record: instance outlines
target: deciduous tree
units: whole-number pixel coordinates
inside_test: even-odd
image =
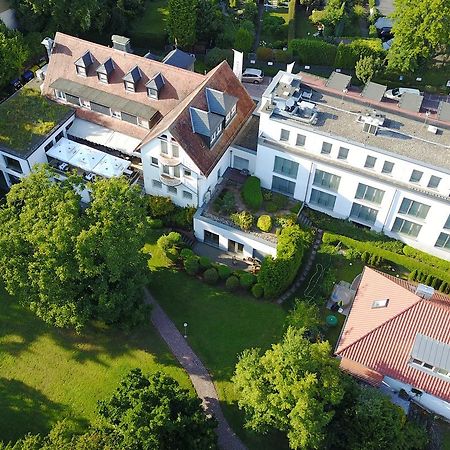
[[[168,30],[170,38],[175,44],[181,47],[190,48],[196,43],[197,38],[196,34],[197,8],[197,0],[168,0],[168,9],[169,13],[168,18]]]
[[[382,65],[380,59],[372,56],[363,56],[356,62],[355,69],[356,75],[359,80],[365,84],[371,80],[379,69],[380,69]]]

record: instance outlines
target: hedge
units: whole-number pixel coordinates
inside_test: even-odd
[[[156,219],[149,217],[147,217],[147,226],[151,229],[159,229],[163,228],[163,221],[160,219]]]
[[[382,45],[382,41],[379,39],[357,39],[348,44],[340,43],[337,49],[334,66],[347,69],[354,69],[357,61],[362,57],[368,56],[372,56],[375,58],[379,58],[383,59],[385,55]]]
[[[246,272],[240,276],[240,284],[243,288],[248,290],[254,285],[256,281],[256,277],[253,274],[249,273]]]
[[[206,270],[203,275],[205,282],[207,282],[209,284],[215,284],[219,280],[219,276],[217,270],[214,268],[210,268]]]
[[[232,271],[227,265],[221,264],[220,263],[217,268],[219,276],[221,280],[225,280],[231,275]]]
[[[437,268],[441,270],[450,272],[450,262],[445,260],[426,253],[412,247],[405,245],[403,248],[403,253],[407,256],[411,257],[417,260]]]
[[[208,257],[204,256],[200,256],[199,258],[199,262],[201,269],[209,269],[211,266],[211,261]]]
[[[336,244],[340,242],[346,246],[346,247],[355,249],[362,253],[363,261],[365,258],[365,254],[369,254],[371,257],[374,255],[382,258],[395,264],[401,265],[411,271],[417,270],[417,271],[441,280],[450,284],[450,272],[432,266],[428,263],[422,262],[405,255],[396,253],[380,247],[376,242],[362,242],[345,236],[327,232],[325,232],[322,239],[323,243]]]
[[[263,201],[263,197],[261,189],[260,178],[253,176],[249,176],[246,180],[242,188],[241,195],[244,202],[246,206],[253,210],[258,210],[261,206]]]
[[[233,275],[226,280],[226,288],[231,291],[234,291],[239,287],[240,283],[238,277],[237,277]]]
[[[197,256],[193,256],[188,258],[184,261],[184,267],[186,271],[189,275],[196,275],[199,271],[200,270],[199,259]]]
[[[252,286],[251,291],[253,296],[258,299],[262,297],[264,294],[264,290],[261,284],[257,283]]]
[[[292,51],[293,55],[297,57],[299,62],[305,64],[326,65],[328,66],[333,64],[336,58],[337,48],[335,45],[327,43],[321,40],[301,39],[294,39],[289,42],[288,47],[290,51]]]

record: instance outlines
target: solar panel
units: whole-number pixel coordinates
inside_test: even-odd
[[[387,88],[387,86],[372,82],[368,82],[365,86],[361,94],[361,96],[375,101],[381,101]]]
[[[442,101],[439,104],[437,114],[438,120],[450,122],[450,103],[449,103]]]
[[[399,107],[403,109],[407,110],[411,112],[419,112],[423,100],[423,96],[415,94],[408,92],[406,92],[402,94],[399,104]]]
[[[351,76],[340,73],[333,71],[326,83],[327,87],[341,91],[348,88],[349,85],[351,80]]]

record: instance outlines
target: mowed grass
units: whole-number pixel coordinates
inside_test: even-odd
[[[306,9],[299,6],[298,5],[296,9],[295,20],[295,38],[304,38],[311,37],[317,32],[317,28],[310,20],[308,15],[307,17]]]
[[[59,330],[46,325],[1,290],[0,297],[0,438],[5,441],[14,440],[27,433],[46,433],[57,420],[67,417],[81,429],[96,415],[97,401],[110,396],[123,376],[131,369],[138,367],[148,374],[160,370],[177,379],[182,386],[194,392],[188,376],[178,365],[169,350],[149,323],[128,334],[112,329],[93,327],[80,335],[67,331]]]
[[[167,20],[169,12],[168,11],[168,0],[148,0],[145,5],[145,11],[142,16],[133,23],[132,30],[134,32],[157,35],[158,34],[165,33]]]
[[[170,267],[170,263],[155,244],[159,233],[154,233],[146,247],[146,251],[153,256],[149,259],[149,265],[152,271],[150,290],[180,331],[184,332],[183,323],[187,323],[187,338],[189,343],[212,374],[226,416],[233,428],[245,442],[249,448],[261,449],[286,448],[286,442],[280,434],[262,436],[243,429],[244,417],[237,407],[237,395],[230,380],[239,354],[246,348],[259,347],[265,350],[282,337],[286,312],[275,304],[263,301],[257,301],[246,295],[229,293],[220,286],[210,286]]]

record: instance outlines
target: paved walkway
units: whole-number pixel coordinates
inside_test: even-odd
[[[188,374],[207,414],[215,417],[218,422],[217,432],[219,445],[223,450],[246,450],[245,446],[233,431],[229,425],[222,412],[216,390],[209,373],[201,361],[188,344],[186,340],[178,330],[147,289],[146,288],[144,294],[146,302],[152,305],[152,310],[151,321],[169,347],[172,352]]]

